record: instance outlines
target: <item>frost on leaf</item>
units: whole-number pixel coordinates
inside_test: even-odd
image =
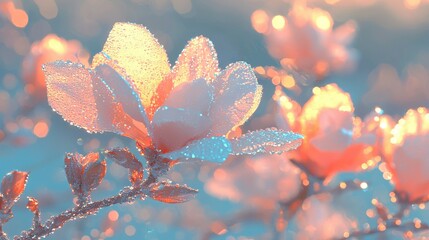
[[[225,137],[211,137],[209,138],[205,138],[192,142],[188,145],[179,150],[168,153],[162,155],[162,157],[168,158],[173,160],[180,159],[196,159],[209,161],[216,162],[223,162],[230,155],[232,151],[231,144]]]
[[[27,182],[28,176],[28,172],[13,171],[9,173],[3,178],[1,185],[1,196],[2,194],[1,203],[1,211],[4,212],[8,212],[19,198],[20,196],[23,192],[25,188]]]
[[[181,203],[186,202],[193,199],[198,192],[199,191],[186,186],[165,184],[155,189],[150,190],[150,197],[154,199],[155,200],[166,203]]]
[[[96,188],[101,182],[105,175],[106,171],[106,164],[105,160],[101,161],[98,161],[99,157],[99,153],[90,153],[85,156],[83,156],[77,153],[72,154],[70,153],[66,155],[65,162],[65,169],[68,181],[74,194],[78,196],[83,197],[88,196],[90,192]]]
[[[280,153],[295,149],[301,145],[303,137],[302,135],[287,131],[286,131],[273,128],[269,129],[261,130],[251,132],[244,135],[238,138],[230,140],[232,147],[232,155],[242,155],[247,154],[254,155],[258,153]]]
[[[262,95],[262,86],[258,84],[257,79],[251,67],[247,63],[241,62],[236,62],[238,63],[231,64],[216,77],[212,84],[215,90],[213,103],[209,114],[214,124],[211,130],[211,135],[214,136],[225,135],[233,128],[242,125],[254,112],[259,105]]]
[[[39,211],[39,205],[38,200],[32,197],[28,197],[28,201],[26,206],[31,212],[35,214],[36,213]]]
[[[142,182],[143,178],[143,166],[141,162],[130,152],[128,148],[116,148],[111,150],[107,150],[105,153],[106,157],[110,158],[110,159],[114,160],[114,162],[123,167],[129,169],[129,177],[130,181],[133,185],[137,185]]]

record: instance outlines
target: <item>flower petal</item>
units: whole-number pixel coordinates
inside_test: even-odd
[[[259,105],[262,95],[262,86],[258,85],[256,77],[253,72],[252,68],[246,63],[242,62],[238,62],[228,66],[225,70],[220,73],[213,82],[215,96],[209,116],[214,122],[210,135],[213,136],[225,135],[233,128],[242,125],[254,112]]]
[[[276,153],[280,153],[295,149],[301,145],[303,139],[302,135],[287,131],[280,130],[273,128],[268,129],[250,132],[238,138],[230,140],[232,147],[232,155],[240,155],[249,154],[254,155],[258,153],[269,153],[271,154]]]
[[[162,155],[162,157],[168,158],[173,160],[180,159],[197,159],[215,162],[221,162],[225,161],[232,151],[231,144],[225,137],[211,137],[209,138],[204,138],[193,142],[181,149],[168,153]]]
[[[191,109],[203,113],[207,114],[211,104],[213,100],[213,92],[211,87],[207,84],[206,80],[201,78],[196,80],[182,83],[182,84],[174,88],[173,90],[165,101],[163,105],[175,108],[182,108]]]
[[[157,110],[153,118],[152,124],[153,128],[153,142],[158,149],[166,152],[178,149],[184,146],[190,141],[204,137],[207,133],[211,124],[210,119],[204,115],[198,112],[189,109],[175,108],[164,106]]]
[[[191,39],[178,58],[174,67],[172,71],[174,86],[177,86],[185,82],[195,80],[201,78],[208,80],[214,79],[216,73],[219,71],[218,66],[217,54],[211,41],[203,36],[198,36],[198,37]]]
[[[143,25],[128,23],[115,23],[103,48],[103,52],[118,63],[118,65],[124,69],[134,83],[138,90],[143,106],[147,108],[150,104],[152,96],[157,88],[159,84],[170,71],[167,54],[164,49],[147,29]],[[106,61],[102,58],[94,58],[93,63],[93,67]]]
[[[85,129],[90,132],[98,132],[107,131],[116,132],[116,130],[112,125],[113,114],[111,108],[113,100],[111,95],[96,76],[82,65],[69,62],[59,61],[44,65],[44,69],[46,77],[48,99],[49,103],[54,110],[61,115],[64,119],[72,124]]]
[[[108,65],[104,64],[101,64],[94,69],[96,73],[105,84],[111,92],[116,102],[120,103],[122,106],[124,111],[134,119],[141,122],[145,123],[146,126],[149,126],[149,121],[145,112],[144,108],[141,104],[138,94],[133,83],[124,76],[119,75],[117,71]]]

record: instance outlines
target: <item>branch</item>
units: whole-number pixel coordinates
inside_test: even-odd
[[[359,238],[366,237],[371,235],[385,232],[385,231],[394,229],[404,231],[402,232],[410,231],[413,233],[419,232],[420,231],[429,230],[429,225],[422,223],[418,224],[417,226],[415,222],[408,222],[401,224],[396,224],[392,222],[385,225],[384,224],[385,228],[379,229],[380,228],[375,228],[363,231],[358,231],[348,234],[348,236],[337,239],[340,240],[345,240],[355,238]]]
[[[39,239],[47,236],[55,232],[59,228],[63,226],[67,222],[86,217],[95,213],[99,210],[116,204],[120,204],[129,202],[133,200],[137,197],[143,194],[147,195],[150,189],[150,185],[157,182],[157,178],[150,175],[143,184],[142,184],[140,188],[126,187],[116,195],[102,200],[81,205],[77,206],[58,215],[52,217],[47,220],[45,224],[34,227],[28,230],[22,232],[20,236],[15,236],[14,239],[18,240]]]

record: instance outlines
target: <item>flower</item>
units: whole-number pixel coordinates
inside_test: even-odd
[[[303,134],[304,138],[302,145],[297,151],[291,153],[290,157],[301,163],[309,171],[314,175],[321,178],[328,178],[339,172],[360,170],[362,165],[376,157],[377,153],[375,146],[376,138],[375,134],[369,131],[363,131],[366,125],[358,118],[353,115],[354,108],[349,94],[344,92],[335,84],[329,84],[321,88],[317,87],[313,90],[314,95],[306,102],[302,108],[294,101],[281,92],[274,95],[277,110],[274,117],[271,121],[278,127],[285,130],[297,131]]]
[[[387,166],[392,175],[392,180],[399,200],[404,202],[415,203],[424,202],[429,200],[429,179],[427,173],[429,166],[427,159],[429,152],[427,147],[429,143],[429,110],[421,107],[417,109],[410,109],[391,131],[392,135],[390,139],[390,146],[384,153]]]
[[[302,137],[293,133],[271,129],[252,132],[235,139],[228,139],[224,136],[232,129],[243,124],[253,113],[260,103],[262,90],[250,66],[243,62],[232,63],[224,70],[219,72],[217,56],[212,44],[207,38],[200,36],[191,40],[179,56],[175,65],[171,70],[165,50],[144,26],[130,23],[116,23],[110,33],[102,51],[94,56],[90,70],[81,64],[59,61],[45,65],[44,69],[46,76],[49,102],[52,108],[72,124],[85,129],[90,132],[114,132],[135,140],[142,149],[152,149],[147,153],[153,158],[161,157],[168,159],[197,159],[223,162],[229,155],[254,154],[261,152],[281,152],[298,146]]]
[[[24,58],[22,66],[22,76],[26,83],[26,90],[34,96],[38,97],[40,99],[46,99],[46,89],[45,78],[42,69],[42,65],[46,63],[60,59],[63,60],[70,60],[79,61],[87,66],[89,55],[79,42],[75,40],[68,41],[53,34],[49,34],[43,38],[40,42],[33,43],[30,51]]]
[[[260,155],[250,158],[234,159],[224,164],[215,170],[212,178],[207,181],[205,185],[205,190],[210,194],[220,198],[226,198],[232,201],[245,203],[263,208],[269,208],[274,209],[276,205],[279,201],[286,202],[292,199],[299,193],[301,185],[300,174],[300,170],[290,162],[286,155]]]
[[[340,26],[333,30],[333,19],[329,13],[317,8],[309,8],[296,4],[289,13],[287,17],[280,15],[273,16],[271,19],[264,10],[258,10],[253,13],[251,18],[254,29],[260,33],[264,34],[270,55],[279,60],[284,67],[293,66],[306,73],[322,78],[331,72],[339,72],[353,68],[355,64],[357,56],[356,51],[349,46],[354,37],[356,27],[354,22],[350,21]]]

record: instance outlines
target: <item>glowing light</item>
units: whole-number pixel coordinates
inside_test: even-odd
[[[275,28],[277,30],[282,30],[286,25],[286,20],[284,16],[280,15],[277,15],[272,18],[272,24],[273,28]]]
[[[360,188],[363,189],[367,189],[368,188],[368,184],[366,182],[362,182],[361,184],[360,182]]]
[[[412,10],[418,8],[420,6],[421,2],[421,0],[405,0],[404,2],[404,6],[408,9]]]
[[[125,228],[125,232],[127,236],[134,236],[136,232],[136,228],[134,226],[130,225]]]
[[[295,86],[295,80],[292,76],[288,75],[282,77],[281,84],[286,88],[291,88]]]
[[[111,221],[117,221],[119,217],[119,213],[117,211],[113,210],[109,212],[108,215],[108,219]]]
[[[256,32],[261,33],[266,33],[268,29],[269,17],[265,11],[261,10],[257,10],[253,12],[251,16],[251,21],[252,25]]]
[[[344,182],[341,182],[340,185],[339,185],[341,189],[345,189],[347,186],[348,185]]]
[[[318,11],[316,12],[314,12],[314,14],[313,19],[317,27],[318,28],[322,30],[329,30],[332,26],[333,21],[329,13]]]
[[[50,48],[54,50],[60,54],[62,54],[66,51],[66,47],[59,39],[54,36],[51,36],[48,41],[47,44],[49,47]]]
[[[15,9],[11,14],[11,19],[12,24],[19,28],[24,28],[27,26],[28,22],[28,17],[27,13],[23,10],[19,9]]]
[[[46,137],[49,131],[49,125],[45,122],[44,121],[40,121],[34,126],[33,133],[34,135],[40,138],[42,138]]]

